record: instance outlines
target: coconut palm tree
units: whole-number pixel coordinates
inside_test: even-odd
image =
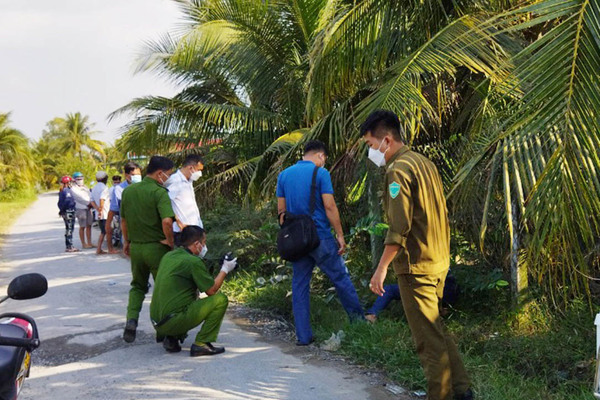
[[[34,182],[36,168],[29,141],[21,132],[10,126],[10,113],[0,113],[0,190],[4,190],[11,187],[15,189],[32,187]]]
[[[457,215],[470,214],[463,226],[480,214],[482,244],[492,202],[503,196],[506,213],[503,219],[510,237],[515,289],[523,289],[528,274],[536,274],[539,281],[574,291],[585,289],[589,270],[598,256],[600,189],[598,183],[599,105],[599,0],[533,0],[515,8],[516,2],[484,0],[463,2],[362,0],[353,2],[316,0],[268,2],[253,0],[183,1],[179,1],[189,23],[182,37],[169,37],[150,45],[140,69],[156,71],[184,87],[174,98],[147,97],[135,100],[119,111],[137,113],[130,127],[154,122],[157,134],[176,143],[221,137],[218,152],[227,161],[221,172],[210,183],[238,178],[244,193],[264,193],[271,190],[278,170],[296,154],[301,142],[315,137],[327,141],[334,156],[333,170],[353,194],[375,192],[364,189],[374,174],[361,165],[365,150],[359,140],[357,127],[373,109],[388,108],[400,115],[410,143],[438,162]],[[291,132],[301,133],[283,145],[273,147],[277,139]],[[258,182],[262,191],[245,191],[248,184]],[[518,261],[523,254],[531,267],[526,271]]]

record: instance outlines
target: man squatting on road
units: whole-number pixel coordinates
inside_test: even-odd
[[[150,316],[157,335],[157,342],[162,341],[166,352],[181,352],[180,342],[185,341],[188,331],[203,323],[190,350],[190,356],[200,356],[220,354],[226,350],[222,347],[218,347],[211,345],[217,338],[228,304],[228,298],[219,291],[226,277],[236,266],[236,259],[230,260],[224,259],[219,273],[214,280],[202,260],[206,247],[206,236],[204,230],[198,226],[188,225],[181,232],[181,247],[169,252],[161,260],[156,279],[150,309]],[[207,296],[198,296],[202,292]]]

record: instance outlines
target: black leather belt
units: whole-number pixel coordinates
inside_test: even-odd
[[[151,320],[153,325],[155,328],[159,327],[163,325],[176,315],[174,314],[170,314],[166,316],[157,323],[153,320]]]

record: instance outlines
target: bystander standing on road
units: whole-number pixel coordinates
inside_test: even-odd
[[[441,179],[436,167],[429,159],[413,151],[406,145],[398,116],[390,111],[379,110],[371,113],[361,127],[361,134],[369,148],[369,159],[379,167],[385,167],[384,208],[389,227],[385,241],[385,248],[369,286],[374,293],[380,296],[385,294],[384,283],[390,265],[392,265],[398,279],[398,287],[404,310],[428,384],[427,399],[432,400],[473,400],[473,394],[470,388],[470,380],[454,342],[445,330],[440,314],[441,301],[450,260],[450,231],[445,198]]]
[[[109,253],[111,253],[112,249],[114,253],[114,247],[120,246],[121,240],[121,235],[120,222],[118,218],[111,218],[110,223],[108,220],[108,214],[107,216],[107,223],[105,224],[105,228],[107,232],[106,240]],[[116,187],[120,185],[122,181],[122,177],[119,175],[113,175],[112,178],[112,185],[109,189],[109,200],[113,198],[113,194]],[[110,206],[109,208],[109,215],[110,213]],[[108,245],[111,243],[112,247]]]
[[[164,185],[171,175],[174,166],[172,161],[167,158],[159,156],[153,156],[150,160],[146,170],[147,174],[143,181],[137,184],[128,186],[123,192],[120,212],[124,254],[131,257],[131,266],[132,278],[127,310],[127,315],[123,338],[128,344],[135,340],[139,316],[145,295],[148,291],[148,283],[150,274],[155,280],[161,258],[174,247],[173,238],[173,226],[174,214],[168,193]]]
[[[297,345],[307,345],[314,341],[310,320],[310,283],[314,267],[318,265],[334,284],[340,301],[351,321],[364,318],[362,307],[342,256],[346,246],[338,210],[335,201],[330,174],[324,167],[327,155],[325,145],[319,141],[310,141],[305,146],[303,159],[280,173],[277,184],[278,212],[281,219],[285,218],[285,213],[310,215],[310,204],[311,182],[316,168],[315,207],[314,212],[311,216],[316,226],[320,242],[317,248],[297,261],[293,261],[292,294],[292,302],[297,338]],[[331,232],[332,225],[335,232],[335,238]]]
[[[96,254],[106,254],[106,252],[102,250],[102,245],[106,235],[106,220],[108,215],[110,203],[109,196],[109,190],[106,184],[108,180],[108,174],[103,171],[98,171],[96,174],[96,178],[97,184],[91,189],[91,203],[97,214],[97,218],[100,231],[97,247]],[[107,243],[112,239],[107,236]]]
[[[76,203],[71,191],[71,179],[68,175],[61,178],[61,186],[59,194],[58,206],[59,208],[59,215],[63,218],[65,225],[65,242],[66,252],[75,252],[80,251],[73,246],[73,232],[75,220],[76,208]]]
[[[75,185],[71,187],[71,191],[76,203],[76,216],[79,226],[79,236],[82,244],[82,248],[87,249],[95,247],[91,241],[91,228],[93,221],[93,217],[91,209],[91,192],[84,182],[84,175],[80,172],[76,172],[72,175],[75,181]]]
[[[114,187],[110,197],[110,205],[106,223],[106,231],[107,237],[111,238],[113,235],[113,220],[116,220],[116,223],[119,227],[119,233],[120,231],[120,208],[122,193],[124,189],[133,183],[139,183],[142,179],[140,166],[134,162],[129,161],[125,165],[123,169],[125,181]],[[111,254],[119,253],[119,250],[115,249],[111,241],[107,241],[108,252]],[[121,241],[121,235],[119,235],[119,241]]]
[[[179,247],[181,231],[188,225],[193,225],[203,227],[198,206],[196,200],[193,183],[202,176],[203,164],[203,159],[198,155],[192,154],[185,157],[181,168],[169,178],[166,184],[172,204],[173,210],[175,214],[175,221],[173,226],[175,245]]]
[[[186,338],[188,331],[202,324],[190,351],[190,356],[202,356],[220,354],[226,350],[222,347],[213,346],[212,342],[216,341],[228,304],[228,298],[219,291],[226,277],[236,266],[236,259],[224,259],[219,273],[214,280],[201,258],[206,254],[206,236],[204,230],[198,226],[188,225],[181,232],[181,247],[166,254],[161,260],[156,279],[150,309],[150,313],[153,325],[157,333],[157,341],[163,341],[163,346],[167,352],[181,352],[180,342]],[[198,293],[205,293],[207,297],[199,298]]]

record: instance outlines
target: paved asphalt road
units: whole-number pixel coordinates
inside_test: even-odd
[[[181,353],[168,355],[154,340],[154,333],[148,318],[149,296],[144,304],[136,343],[128,345],[121,340],[130,277],[128,260],[116,255],[96,256],[92,250],[71,254],[64,252],[64,224],[57,214],[57,197],[56,193],[41,195],[37,202],[16,221],[10,235],[4,240],[0,269],[0,293],[5,293],[6,282],[21,273],[40,272],[49,279],[49,291],[43,298],[19,302],[10,300],[2,305],[1,311],[26,312],[38,321],[42,345],[34,354],[34,365],[20,399],[92,400],[111,399],[332,399],[358,400],[399,398],[368,383],[363,375],[329,364],[309,362],[295,346],[279,346],[264,340],[257,334],[243,330],[230,320],[225,320],[218,342],[227,349],[225,354],[213,357],[190,358],[188,353],[195,331],[190,334]],[[75,243],[80,246],[76,228]],[[99,232],[94,228],[94,241]]]

